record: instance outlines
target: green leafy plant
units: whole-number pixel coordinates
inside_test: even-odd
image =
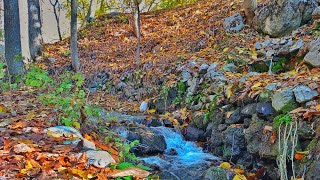
[[[273,125],[273,127],[278,128],[279,128],[279,126],[283,123],[285,123],[287,125],[291,123],[292,121],[292,117],[290,115],[286,114],[281,114],[277,116],[274,118]]]
[[[27,72],[26,77],[26,85],[34,87],[47,87],[47,86],[52,84],[53,83],[53,79],[50,77],[49,77],[47,72],[43,69],[35,66],[36,67],[31,67],[29,71]]]
[[[128,160],[132,161],[136,161],[137,159],[137,158],[134,154],[130,152],[130,149],[137,145],[139,145],[139,141],[137,140],[135,140],[129,143],[121,143],[123,142],[119,139],[116,139],[115,144],[117,148],[118,148],[120,152],[119,153],[119,158],[121,162],[124,162]]]
[[[55,83],[52,87],[56,87],[49,92],[40,96],[43,104],[50,106],[54,106],[58,108],[62,112],[59,117],[63,125],[69,126],[73,126],[80,129],[80,124],[79,120],[82,119],[81,114],[81,110],[87,116],[98,116],[100,110],[98,107],[89,105],[86,102],[86,93],[84,89],[83,90],[84,80],[83,75],[79,73],[73,74],[70,72],[66,72],[60,76],[60,81]]]
[[[196,0],[164,0],[160,1],[160,2],[159,6],[157,6],[153,9],[169,9],[180,6],[196,2]]]

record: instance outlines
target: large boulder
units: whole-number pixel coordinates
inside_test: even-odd
[[[141,129],[137,132],[135,132],[129,131],[127,136],[126,139],[130,141],[139,140],[140,144],[141,145],[136,146],[131,149],[132,152],[138,155],[154,155],[159,153],[163,153],[166,150],[167,146],[165,139],[163,135],[153,134],[154,133],[149,133]]]
[[[278,3],[274,3],[270,5],[257,9],[253,22],[257,29],[273,37],[278,37],[286,35],[290,33],[301,25],[309,21],[311,17],[313,10],[318,6],[316,0],[283,0],[280,4],[279,1],[281,0],[277,0]]]

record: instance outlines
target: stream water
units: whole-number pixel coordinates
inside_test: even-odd
[[[162,172],[158,175],[162,178],[160,179],[170,180],[168,179],[181,180],[203,180],[203,175],[207,169],[213,165],[219,158],[209,153],[205,153],[201,147],[197,146],[194,142],[186,141],[181,133],[175,129],[162,126],[157,127],[149,127],[149,130],[156,134],[161,135],[165,138],[165,140],[167,147],[164,153],[160,155],[156,156],[150,156],[138,158],[148,164],[158,166]],[[113,118],[128,121],[134,122],[138,124],[142,124],[146,116],[135,116],[123,114],[116,112],[101,112],[108,120]],[[122,137],[127,137],[127,132],[123,129],[118,132]]]
[[[155,133],[163,135],[167,144],[167,148],[165,152],[162,157],[156,156],[145,157],[140,159],[144,161],[149,164],[156,165],[160,167],[163,170],[162,179],[181,179],[185,180],[190,179],[190,180],[201,179],[202,176],[206,169],[208,169],[212,161],[220,159],[219,158],[208,153],[204,153],[201,147],[198,147],[194,142],[185,141],[182,135],[178,132],[172,129],[161,126],[162,127],[152,127],[151,130]]]

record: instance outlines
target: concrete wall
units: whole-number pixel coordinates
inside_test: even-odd
[[[41,4],[42,16],[42,31],[43,35],[44,43],[52,43],[58,41],[59,39],[57,28],[57,25],[53,11],[53,8],[49,1],[50,0],[40,0]],[[20,21],[21,37],[22,53],[24,57],[29,58],[30,54],[29,52],[28,41],[28,16],[27,1],[29,0],[19,0],[19,7]],[[67,37],[70,33],[69,34],[70,28],[70,20],[66,15],[66,11],[62,10],[60,14],[60,26],[63,37]],[[0,29],[3,29],[3,0],[0,0]],[[3,40],[0,39],[0,46],[4,46]],[[4,47],[0,48],[0,53],[1,55],[1,50]]]

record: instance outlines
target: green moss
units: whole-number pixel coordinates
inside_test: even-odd
[[[269,68],[264,61],[258,61],[251,65],[252,70],[256,72],[263,73],[261,72],[266,72],[270,69]]]
[[[259,101],[262,102],[266,102],[270,101],[272,96],[272,92],[266,89],[262,91],[259,95]]]
[[[272,72],[277,73],[279,73],[283,71],[285,63],[287,62],[287,59],[285,58],[278,58],[280,59],[276,62],[274,64],[272,68]]]
[[[298,104],[294,101],[290,101],[292,102],[288,102],[282,109],[281,112],[284,113],[284,114],[289,112],[297,108],[298,106]]]
[[[313,139],[309,144],[307,147],[307,151],[311,151],[316,150],[317,143],[318,143],[317,139]]]

